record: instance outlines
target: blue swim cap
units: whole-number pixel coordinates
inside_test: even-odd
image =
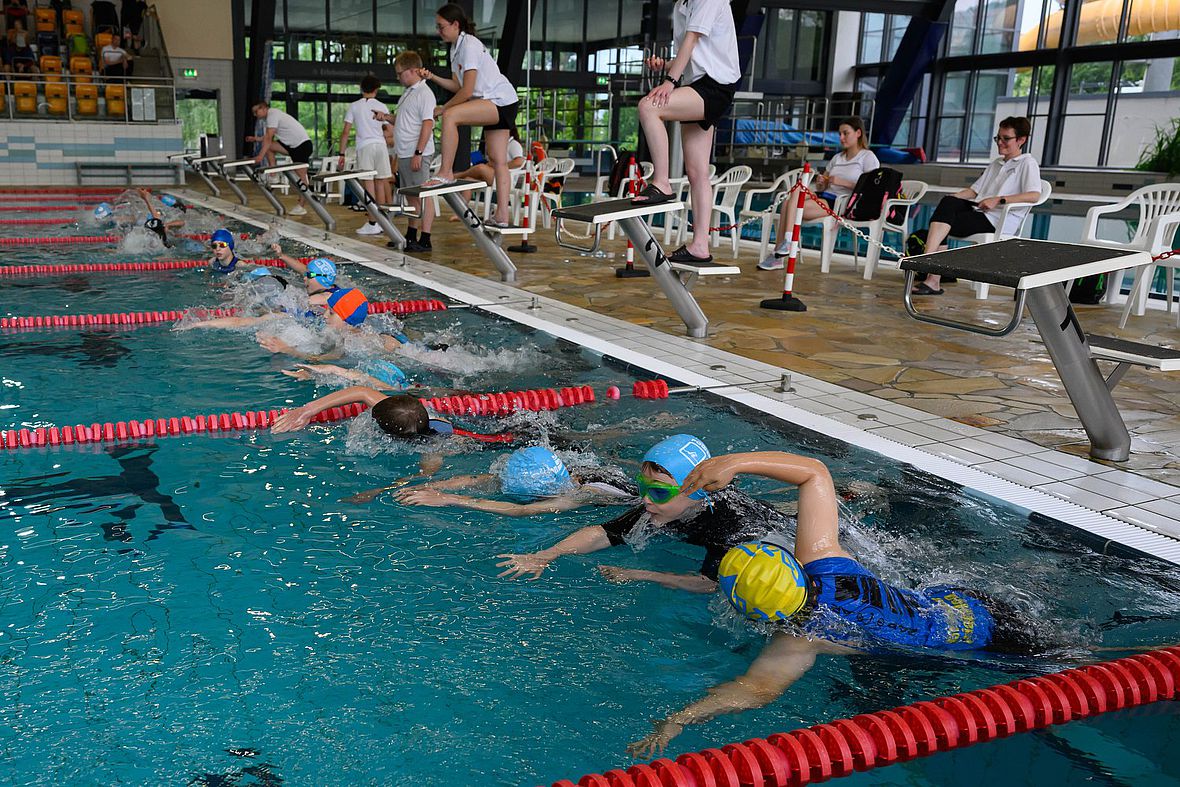
[[[308,275],[314,277],[323,287],[329,287],[333,285],[337,274],[337,268],[333,261],[327,258],[322,257],[311,260],[306,267]]]
[[[223,228],[213,232],[210,238],[210,242],[223,242],[227,243],[229,248],[233,250],[235,246],[235,241],[233,233]]]
[[[538,446],[518,449],[509,457],[501,475],[501,491],[507,495],[531,498],[541,498],[557,496],[574,486],[569,472],[559,457],[550,449]]]
[[[643,457],[642,461],[657,464],[667,470],[677,484],[682,484],[691,471],[702,461],[711,457],[710,451],[700,439],[686,434],[677,434],[664,439],[652,447]],[[705,500],[708,496],[704,490],[699,490],[688,497],[695,500]]]
[[[171,207],[175,207],[178,201],[173,195],[169,194],[164,194],[159,197],[161,203],[166,206]]]
[[[244,273],[243,275],[245,280],[249,282],[252,282],[271,275],[270,269],[263,267],[258,267]]]
[[[99,220],[104,220],[111,217],[113,213],[112,207],[108,202],[103,202],[94,207],[94,217]]]
[[[408,378],[402,370],[391,362],[378,360],[366,364],[363,371],[393,388],[404,388],[408,383]]]

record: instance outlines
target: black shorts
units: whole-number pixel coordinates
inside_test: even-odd
[[[709,130],[725,115],[731,106],[738,86],[737,82],[727,85],[723,85],[706,75],[687,86],[697,92],[703,100],[704,106],[704,116],[698,123],[702,129]]]
[[[996,230],[985,213],[976,209],[976,204],[969,200],[951,196],[946,196],[941,199],[931,218],[931,223],[936,222],[950,224],[950,236],[958,238],[966,237],[979,233],[991,233]]]
[[[516,119],[519,108],[519,102],[515,102],[505,106],[497,106],[498,120],[495,124],[484,126],[484,131],[497,130],[510,130],[516,127]]]
[[[313,150],[313,145],[310,139],[293,148],[287,148],[288,154],[294,163],[309,163]]]

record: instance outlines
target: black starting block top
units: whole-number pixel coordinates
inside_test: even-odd
[[[555,210],[552,214],[554,218],[583,222],[596,225],[622,219],[654,215],[678,211],[684,209],[684,203],[676,201],[662,203],[655,205],[633,205],[630,198],[625,198],[565,207]]]
[[[374,170],[356,170],[354,171],[343,171],[331,173],[322,173],[313,176],[313,179],[325,183],[329,183],[357,179],[366,180],[375,178],[378,172]]]
[[[1105,359],[1157,368],[1163,371],[1174,371],[1180,369],[1180,350],[1152,345],[1117,338],[1090,334],[1087,338],[1093,356]]]
[[[398,189],[398,194],[410,197],[429,197],[458,192],[474,190],[489,187],[485,182],[474,180],[459,180],[445,185],[428,187],[418,186]]]
[[[1016,238],[995,242],[945,250],[902,259],[901,269],[957,277],[977,282],[1026,290],[1049,284],[1061,283],[1085,276],[1144,265],[1152,262],[1150,253],[1050,241]]]
[[[224,169],[228,169],[246,166],[256,166],[256,161],[252,158],[246,158],[226,162],[222,165]]]
[[[307,169],[309,165],[306,163],[290,163],[292,164],[287,164],[264,168],[260,171],[264,174],[274,174],[295,171],[302,169]]]

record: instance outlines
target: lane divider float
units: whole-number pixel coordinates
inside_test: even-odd
[[[18,219],[0,219],[0,225],[45,225],[75,223],[78,219],[73,216],[61,216],[59,217],[17,218]]]
[[[96,235],[94,236],[58,236],[7,238],[0,238],[0,246],[41,245],[84,244],[113,243],[122,240],[122,235]]]
[[[1143,654],[1022,680],[832,722],[683,755],[674,761],[665,758],[619,770],[584,776],[575,783],[568,780],[555,781],[551,787],[751,787],[797,787],[1042,728],[1126,708],[1178,697],[1180,686],[1180,647],[1167,647]]]
[[[86,263],[58,265],[14,265],[0,266],[0,276],[23,275],[32,275],[45,276],[100,272],[109,273],[142,272],[191,269],[209,266],[209,260],[169,260],[146,262]],[[249,263],[276,268],[285,268],[286,264],[279,258],[250,259]],[[299,260],[305,263],[313,258],[305,257]]]
[[[63,210],[82,210],[86,207],[82,205],[14,205],[0,204],[0,212],[51,212]]]

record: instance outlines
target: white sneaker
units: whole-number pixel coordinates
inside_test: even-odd
[[[380,235],[383,231],[378,224],[374,222],[370,222],[360,227],[356,230],[356,234],[361,235]]]
[[[288,214],[294,216],[300,216],[307,215],[307,210],[301,205],[297,204],[297,205],[291,208],[287,212]]]
[[[759,262],[757,266],[758,270],[770,271],[783,269],[785,265],[784,260],[786,258],[777,255],[776,253],[772,253],[766,258]]]

